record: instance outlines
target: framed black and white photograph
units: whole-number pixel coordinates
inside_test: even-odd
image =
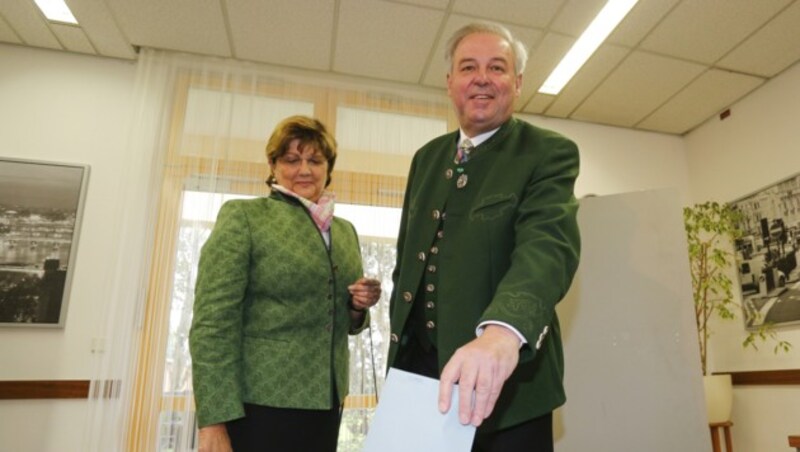
[[[735,243],[735,255],[743,299],[742,303],[746,328],[752,330],[765,323],[776,326],[787,325],[800,325],[800,270],[797,265],[800,240],[800,173],[731,202],[741,216],[739,225],[742,235]]]
[[[64,327],[84,202],[89,174],[89,165],[9,159],[0,157],[0,326]]]

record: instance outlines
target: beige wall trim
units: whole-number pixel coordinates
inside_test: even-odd
[[[715,372],[714,375],[723,374],[731,374],[733,385],[800,385],[800,369],[787,369],[785,370],[772,370],[754,371],[732,372]]]
[[[16,381],[0,381],[0,400],[37,399],[86,399],[90,396],[91,380],[18,380]],[[119,397],[120,381],[108,381],[94,386],[95,397],[114,398]]]

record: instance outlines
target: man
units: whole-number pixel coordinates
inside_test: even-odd
[[[398,241],[398,253],[391,304],[391,340],[388,360],[389,366],[440,379],[439,410],[448,412],[454,383],[459,383],[459,417],[462,423],[479,426],[472,451],[553,451],[552,410],[564,403],[562,343],[555,305],[566,294],[579,260],[579,235],[576,221],[577,203],[572,192],[578,172],[578,150],[573,142],[557,134],[512,118],[514,100],[519,96],[527,54],[523,46],[502,26],[474,23],[457,31],[449,41],[447,86],[461,129],[432,140],[415,154],[409,174]],[[467,137],[472,145],[458,145]]]

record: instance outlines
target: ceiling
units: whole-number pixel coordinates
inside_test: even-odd
[[[535,93],[539,86],[603,5],[605,0],[77,0],[66,0],[81,26],[49,23],[30,0],[1,0],[0,5],[0,42],[117,58],[135,60],[139,46],[175,50],[433,88],[445,88],[444,42],[455,29],[471,21],[483,19],[505,24],[530,48],[530,57],[516,111],[672,134],[685,134],[800,60],[800,0],[641,0],[558,97]]]

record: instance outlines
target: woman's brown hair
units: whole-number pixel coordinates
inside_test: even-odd
[[[321,153],[328,162],[326,187],[331,183],[333,170],[337,156],[337,144],[334,138],[327,130],[323,123],[316,119],[300,115],[286,117],[275,128],[266,145],[266,155],[271,167],[275,165],[277,160],[287,152],[291,143],[295,138],[299,140],[298,148],[303,149],[310,146]],[[267,184],[271,186],[276,181],[272,172],[267,180]]]

